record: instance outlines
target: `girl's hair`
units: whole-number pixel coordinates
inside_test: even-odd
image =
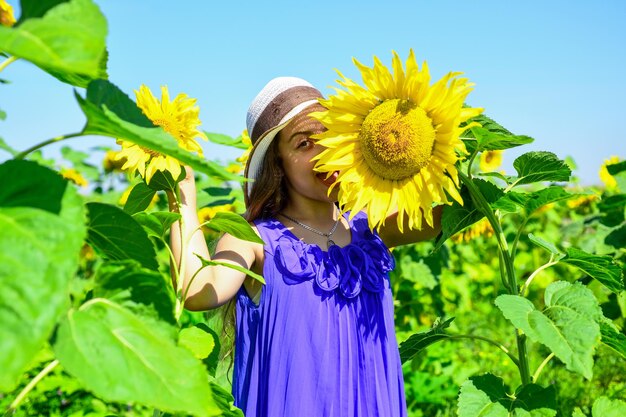
[[[272,217],[279,213],[285,206],[287,201],[287,192],[281,160],[278,149],[280,131],[270,145],[264,157],[261,169],[257,178],[251,186],[251,190],[249,195],[245,194],[244,199],[247,210],[244,216],[247,221],[251,222],[259,218],[267,218]]]
[[[273,217],[283,209],[287,200],[287,192],[281,160],[278,149],[279,137],[280,132],[271,144],[264,157],[260,174],[252,186],[249,197],[245,195],[245,201],[247,209],[244,217],[247,221],[251,222],[259,218]],[[236,297],[233,297],[223,308],[222,321],[223,325],[222,338],[224,348],[220,351],[221,359],[229,359],[228,372],[234,363],[234,359],[236,311]]]

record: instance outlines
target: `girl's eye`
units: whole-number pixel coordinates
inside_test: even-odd
[[[304,139],[298,143],[297,148],[300,148],[307,147],[313,142],[309,139]]]

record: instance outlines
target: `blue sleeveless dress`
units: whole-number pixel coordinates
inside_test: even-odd
[[[264,277],[266,281],[257,306],[242,287],[236,295],[236,337],[233,388],[235,403],[248,417],[403,417],[407,415],[400,358],[395,334],[393,304],[388,273],[394,266],[393,258],[380,238],[369,230],[365,213],[358,213],[350,223],[352,242],[345,247],[331,246],[328,251],[301,241],[277,219],[259,220],[255,222],[265,243]]]

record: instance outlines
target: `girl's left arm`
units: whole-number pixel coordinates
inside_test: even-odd
[[[432,239],[436,237],[441,232],[441,218],[444,205],[440,205],[433,208],[433,228],[424,222],[422,230],[410,230],[405,216],[405,222],[403,226],[403,232],[400,232],[397,222],[397,213],[390,215],[385,221],[385,225],[381,226],[378,234],[385,244],[390,248],[397,246],[409,244]]]

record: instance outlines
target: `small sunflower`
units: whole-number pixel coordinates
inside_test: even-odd
[[[502,163],[503,157],[502,158],[503,150],[489,150],[487,151],[483,151],[480,156],[480,160],[479,167],[481,171],[486,172],[491,172],[496,170]]]
[[[203,154],[202,149],[195,139],[199,137],[207,141],[206,135],[197,128],[200,126],[199,109],[195,104],[197,100],[189,98],[186,94],[179,94],[170,102],[167,86],[161,86],[162,101],[157,100],[147,86],[142,85],[138,92],[136,89],[137,105],[148,118],[152,121],[155,126],[160,126],[177,140],[180,147],[191,152],[197,152],[201,157]],[[181,172],[180,162],[174,158],[122,139],[117,142],[122,145],[122,149],[115,158],[119,160],[126,157],[126,161],[122,167],[123,170],[138,171],[148,184],[156,171],[169,171],[174,179],[178,178]]]
[[[567,200],[567,206],[570,208],[575,209],[588,206],[592,203],[598,200],[598,196],[594,194],[590,194],[592,195],[584,195],[573,199]]]
[[[105,155],[103,159],[103,167],[106,173],[107,172],[121,171],[123,166],[126,162],[126,159],[124,158],[117,159],[117,155],[118,155],[120,151],[108,150]]]
[[[460,124],[481,113],[483,109],[464,107],[464,101],[473,86],[466,78],[457,78],[461,73],[449,73],[431,86],[429,69],[425,61],[420,70],[411,49],[404,69],[398,55],[393,51],[392,72],[374,56],[374,66],[370,68],[353,59],[361,73],[365,88],[337,72],[341,79],[337,81],[345,90],[337,88],[336,94],[321,102],[328,110],[313,114],[328,130],[317,136],[319,144],[327,148],[316,157],[316,171],[332,173],[338,171],[337,181],[330,189],[339,184],[339,203],[343,210],[351,210],[351,217],[364,208],[367,212],[370,227],[379,229],[389,215],[397,211],[398,227],[402,230],[406,215],[410,229],[422,229],[424,219],[428,225],[433,225],[432,209],[434,204],[451,204],[446,193],[462,205],[462,200],[458,190],[458,175],[455,164],[466,151],[459,137],[464,130],[480,124],[470,123],[461,129]]]
[[[215,217],[216,214],[220,212],[236,212],[236,207],[232,204],[222,204],[224,205],[202,207],[198,212],[198,219],[201,225]],[[205,236],[212,239],[219,237],[219,233],[218,233],[204,225],[203,224],[202,229]]]
[[[236,159],[236,161],[240,163],[244,166],[245,166],[249,157],[251,151],[253,147],[251,141],[251,139],[248,133],[247,129],[244,129],[242,133],[241,138],[243,144],[247,145],[247,149],[243,152],[241,156]]]
[[[2,26],[11,27],[15,24],[16,20],[14,14],[12,6],[4,0],[0,0],[0,25]]]
[[[81,187],[85,187],[88,185],[88,181],[76,170],[72,168],[62,168],[59,173],[66,179],[72,182]]]
[[[617,189],[617,182],[613,176],[609,173],[607,169],[607,165],[611,165],[620,162],[620,158],[617,156],[611,156],[609,159],[605,160],[601,167],[599,171],[599,176],[601,180],[604,184],[607,189],[612,190]]]

